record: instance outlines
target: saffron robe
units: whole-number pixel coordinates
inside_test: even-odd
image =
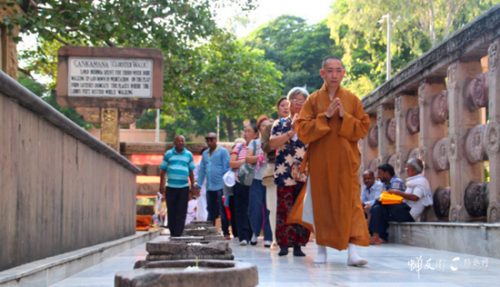
[[[331,119],[327,119],[325,113],[330,103],[328,92],[324,84],[321,89],[313,93],[306,101],[294,125],[299,137],[308,147],[308,160],[307,167],[309,172],[310,188],[313,210],[314,228],[317,244],[331,247],[339,250],[346,249],[349,243],[365,246],[369,244],[368,230],[360,198],[360,182],[359,178],[360,154],[358,147],[358,141],[367,135],[370,122],[369,117],[364,111],[361,101],[351,92],[341,87],[337,89],[337,95],[340,99],[344,108],[344,117],[340,118],[337,110]],[[297,202],[298,208],[291,209],[291,221],[298,223],[310,228],[310,224],[302,220],[302,202]]]

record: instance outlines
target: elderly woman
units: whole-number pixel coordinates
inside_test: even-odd
[[[293,128],[293,120],[300,111],[309,94],[304,88],[296,87],[290,90],[287,96],[290,106],[290,116],[282,118],[277,121],[273,124],[270,141],[270,147],[277,150],[277,156],[275,162],[275,170],[274,175],[277,188],[277,210],[276,237],[280,248],[279,255],[283,256],[288,254],[288,247],[294,247],[293,256],[305,256],[300,247],[305,246],[309,239],[310,232],[305,228],[296,224],[286,224],[288,215],[304,183],[305,179],[298,171],[306,153],[306,146],[303,142],[299,140]]]
[[[235,205],[235,214],[233,215],[236,219],[237,231],[241,246],[245,246],[249,243],[252,236],[252,233],[249,221],[248,213],[249,199],[249,192],[250,186],[239,181],[237,176],[236,182],[233,188]],[[245,164],[250,142],[253,140],[258,138],[259,132],[255,124],[251,123],[244,128],[244,135],[245,143],[237,144],[231,152],[229,167],[235,169],[237,174],[239,168],[244,164]]]
[[[266,207],[266,188],[262,183],[263,175],[267,168],[267,158],[262,148],[262,135],[266,126],[272,123],[267,116],[263,115],[257,119],[257,127],[259,130],[261,137],[250,142],[246,159],[247,163],[255,165],[255,173],[254,178],[250,187],[249,206],[248,214],[253,235],[250,241],[251,245],[257,245],[257,239],[261,233],[261,231],[264,231],[264,247],[271,247],[272,239],[272,233],[269,220],[269,211]]]
[[[416,158],[411,158],[406,165],[406,169],[408,177],[406,180],[406,189],[404,192],[392,189],[387,191],[392,194],[398,195],[403,198],[403,203],[399,204],[383,205],[378,200],[370,211],[371,215],[369,227],[372,234],[371,243],[377,245],[386,241],[388,237],[387,230],[389,221],[404,222],[413,222],[419,220],[421,215],[426,207],[432,205],[432,194],[428,180],[423,175],[423,164],[421,160]]]

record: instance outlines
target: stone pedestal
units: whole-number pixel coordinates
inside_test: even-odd
[[[419,139],[418,132],[420,129],[420,122],[418,116],[418,99],[416,96],[402,95],[397,97],[395,103],[395,114],[397,129],[396,131],[397,135],[396,149],[397,159],[397,163],[394,167],[397,174],[404,178],[407,177],[405,170],[405,164],[411,151],[419,147]],[[414,118],[416,113],[418,118],[414,119]]]
[[[469,163],[465,155],[465,141],[468,130],[481,123],[481,113],[479,110],[471,111],[468,107],[466,95],[468,83],[479,74],[481,73],[481,66],[479,61],[475,62],[464,62],[458,61],[451,64],[448,68],[448,96],[449,118],[449,154],[451,185],[451,194],[450,221],[470,221],[471,217],[467,212],[464,205],[464,198],[465,190],[471,181],[483,182],[483,165],[481,162],[475,163]]]
[[[142,267],[145,262],[165,260],[203,259],[232,260],[234,259],[233,254],[228,242],[224,241],[215,241],[207,243],[203,243],[195,242],[191,243],[167,241],[163,241],[159,242],[150,242],[146,244],[146,249],[148,254],[145,261],[138,261],[136,264],[136,268]]]
[[[105,108],[101,110],[101,140],[108,145],[114,149],[119,151],[119,121],[118,123],[119,115],[119,110],[115,108]]]
[[[488,87],[489,109],[489,122],[486,131],[485,141],[487,154],[488,154],[490,170],[489,197],[489,205],[487,213],[488,222],[500,222],[500,156],[499,152],[500,142],[500,57],[498,54],[500,51],[500,39],[496,39],[490,46],[488,52],[489,59],[488,66]]]
[[[395,146],[396,134],[396,121],[394,117],[394,107],[387,104],[383,104],[378,107],[377,112],[378,141],[379,161],[381,163],[389,163],[394,166],[395,162],[396,156],[395,154],[396,150]]]
[[[130,271],[119,272],[115,276],[115,286],[119,287],[132,286],[159,286],[196,287],[200,286],[211,287],[231,287],[235,286],[248,287],[258,286],[258,272],[256,266],[249,263],[233,261],[205,260],[180,260],[178,261],[165,261],[151,262],[141,268]]]

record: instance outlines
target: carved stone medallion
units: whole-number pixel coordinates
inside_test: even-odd
[[[449,170],[448,149],[449,142],[448,138],[443,138],[435,142],[435,143],[432,150],[432,158],[433,168],[437,171]]]
[[[450,206],[450,191],[451,191],[450,187],[438,187],[435,192],[433,196],[433,205],[434,211],[437,217],[440,218],[448,218],[449,214]]]
[[[392,119],[387,119],[386,124],[386,136],[389,141],[389,142],[394,143],[396,140],[396,119],[394,118],[390,118]]]
[[[467,160],[471,163],[475,163],[486,159],[487,158],[483,143],[484,136],[486,128],[486,125],[478,125],[468,130],[465,141],[465,153]]]
[[[474,111],[482,107],[488,107],[488,77],[483,73],[477,76],[469,82],[466,95],[467,101],[467,106],[470,111]]]
[[[447,91],[443,90],[442,92],[434,96],[431,103],[431,119],[433,123],[437,124],[441,124],[445,122],[448,118],[449,115]]]
[[[488,203],[488,187],[487,183],[477,182],[471,181],[465,190],[464,199],[464,205],[467,211],[471,217],[482,217],[487,215]]]
[[[416,107],[408,109],[406,116],[406,126],[409,133],[412,134],[418,133],[420,129],[419,109],[418,107]]]

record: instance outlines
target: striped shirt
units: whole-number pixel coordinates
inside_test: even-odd
[[[184,148],[182,152],[178,153],[174,147],[166,152],[160,165],[160,169],[166,171],[167,177],[167,186],[173,188],[184,188],[189,186],[189,172],[194,170],[195,166],[193,156],[191,152]]]

